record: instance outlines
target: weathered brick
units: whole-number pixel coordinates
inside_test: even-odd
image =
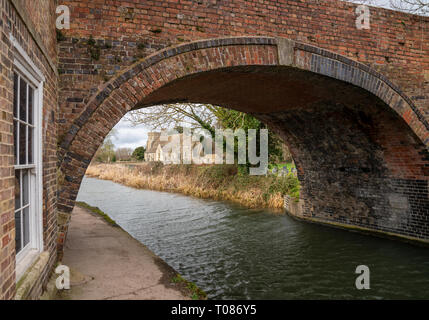
[[[46,173],[50,170],[56,170],[56,159],[52,159],[51,155],[56,153],[56,138],[57,124],[48,120],[52,111],[57,111],[57,68],[55,64],[57,57],[55,22],[55,2],[40,0],[31,1],[21,0],[0,0],[0,14],[1,18],[0,31],[2,35],[0,41],[0,115],[0,133],[1,137],[0,146],[1,151],[0,164],[0,227],[1,231],[0,256],[1,269],[0,286],[0,299],[12,299],[15,294],[15,236],[14,203],[13,132],[13,92],[12,69],[13,53],[7,34],[12,33],[21,46],[46,78],[44,86],[43,125],[45,129],[43,145],[44,143],[43,165]],[[56,177],[47,174],[43,178],[45,184],[43,194],[44,203],[56,197]],[[49,217],[48,223],[44,224],[44,228],[48,229],[57,227],[55,221],[56,210],[55,206],[45,207],[43,217]],[[44,235],[45,250],[50,252],[56,258],[56,235]],[[47,279],[42,279],[37,286],[41,286]],[[54,184],[54,188],[47,187]]]

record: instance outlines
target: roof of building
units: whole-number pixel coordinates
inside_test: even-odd
[[[151,132],[147,135],[149,136],[148,143],[148,147],[149,147],[146,152],[147,153],[156,153],[158,146],[159,146],[163,147],[172,141],[174,137],[174,135],[172,135],[168,136],[168,141],[161,141],[161,133],[159,132]],[[192,150],[201,142],[195,141],[194,140],[191,144],[191,148]],[[183,134],[179,134],[180,138],[180,142],[182,146],[183,144]],[[212,153],[214,149],[215,148],[212,148]],[[150,143],[150,148],[149,146]]]

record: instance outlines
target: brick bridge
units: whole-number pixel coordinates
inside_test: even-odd
[[[382,9],[370,8],[370,30],[358,30],[356,26],[356,5],[334,0],[278,0],[189,0],[137,1],[74,0],[59,2],[71,8],[71,28],[58,35],[59,90],[58,165],[61,171],[58,204],[60,219],[64,224],[60,231],[60,248],[81,181],[94,154],[110,130],[130,110],[164,103],[181,102],[209,103],[251,113],[281,135],[291,149],[302,185],[302,217],[366,228],[428,241],[429,235],[429,19]]]

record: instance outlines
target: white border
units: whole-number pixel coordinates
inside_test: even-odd
[[[44,248],[43,237],[43,146],[42,136],[43,116],[43,92],[45,78],[42,72],[38,69],[22,47],[21,47],[16,39],[11,33],[9,37],[14,49],[14,69],[29,80],[29,81],[35,88],[34,93],[35,95],[33,112],[35,112],[35,135],[36,139],[34,147],[34,155],[36,162],[34,172],[31,172],[32,179],[37,179],[34,183],[36,189],[33,195],[34,207],[34,219],[32,219],[31,226],[32,231],[30,240],[31,248],[19,253],[16,257],[16,281],[17,283],[25,272],[37,258]]]

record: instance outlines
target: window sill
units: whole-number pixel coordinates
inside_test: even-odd
[[[18,283],[32,264],[36,261],[40,254],[39,250],[34,249],[30,249],[29,251],[25,253],[25,256],[16,263],[16,282]]]
[[[33,252],[29,253],[17,266],[17,274],[18,276],[18,270],[24,266],[24,264],[29,263],[30,267],[25,270],[23,274],[20,277],[16,276],[19,280],[17,284],[17,289],[16,293],[15,300],[22,300],[26,299],[31,290],[37,283],[44,270],[48,264],[50,255],[49,252],[46,251],[40,254],[37,250],[32,250]]]

